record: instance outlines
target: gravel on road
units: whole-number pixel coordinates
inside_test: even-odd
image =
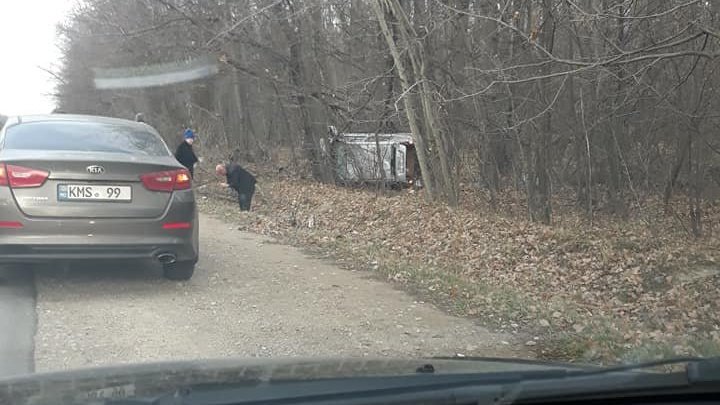
[[[317,356],[321,357],[376,356],[407,357],[462,354],[469,356],[530,357],[525,349],[514,344],[511,336],[493,333],[469,320],[451,316],[363,273],[346,270],[318,259],[310,258],[298,249],[277,244],[265,237],[238,231],[236,226],[206,215],[200,215],[201,257],[194,276],[189,282],[174,282],[161,279],[159,268],[102,264],[36,270],[37,306],[37,330],[35,340],[35,371],[57,370],[103,365],[168,360],[241,357]]]

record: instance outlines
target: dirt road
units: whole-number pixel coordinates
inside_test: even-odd
[[[36,271],[37,308],[37,326],[34,357],[36,371],[63,369],[96,365],[175,359],[270,356],[404,356],[451,355],[455,354],[529,357],[528,353],[515,351],[509,337],[492,333],[468,320],[448,316],[435,308],[362,273],[355,273],[309,257],[294,248],[275,244],[263,237],[238,231],[233,226],[209,216],[201,216],[201,257],[194,279],[184,283],[162,280],[157,269],[119,266],[74,267],[65,272],[49,269]]]

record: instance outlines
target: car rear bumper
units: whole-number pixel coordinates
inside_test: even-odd
[[[107,245],[65,245],[61,244],[45,245],[6,245],[0,246],[0,263],[39,263],[55,261],[83,261],[106,260],[130,260],[157,261],[160,255],[170,255],[177,261],[197,263],[198,257],[197,253],[193,246],[186,244],[169,244],[138,245],[121,245],[117,244]]]
[[[20,224],[15,228],[0,228],[0,263],[18,263],[60,261],[105,260],[157,260],[159,255],[170,254],[177,261],[197,263],[199,251],[198,231],[199,221],[192,191],[176,192],[166,210],[160,218],[143,218],[133,219],[111,218],[43,218],[27,217],[10,204],[2,204],[2,189],[0,192],[0,221]],[[190,227],[166,229],[163,225],[183,223]]]

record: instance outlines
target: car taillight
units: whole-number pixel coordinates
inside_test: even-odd
[[[170,192],[174,190],[183,190],[191,188],[191,178],[188,170],[184,169],[177,170],[157,172],[141,175],[140,177],[143,184],[148,190]]]
[[[192,180],[189,171],[184,169],[175,172],[175,190],[181,190],[190,189]]]
[[[9,165],[0,165],[0,185],[8,185],[13,188],[28,188],[39,187],[43,185],[49,176],[49,172],[47,171],[29,168],[21,166]]]
[[[162,228],[168,230],[183,229],[190,229],[193,225],[189,222],[172,222],[171,223],[167,223],[163,224]]]

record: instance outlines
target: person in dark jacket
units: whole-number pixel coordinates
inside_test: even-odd
[[[233,163],[227,164],[220,164],[216,166],[216,174],[219,176],[226,176],[226,181],[225,185],[235,190],[238,194],[238,198],[241,211],[250,211],[252,199],[255,191],[256,179],[253,175],[238,165]]]
[[[175,154],[176,159],[184,166],[188,169],[192,178],[194,175],[194,165],[199,161],[193,150],[192,146],[194,142],[195,138],[195,133],[189,128],[184,131],[184,140],[177,148]]]

